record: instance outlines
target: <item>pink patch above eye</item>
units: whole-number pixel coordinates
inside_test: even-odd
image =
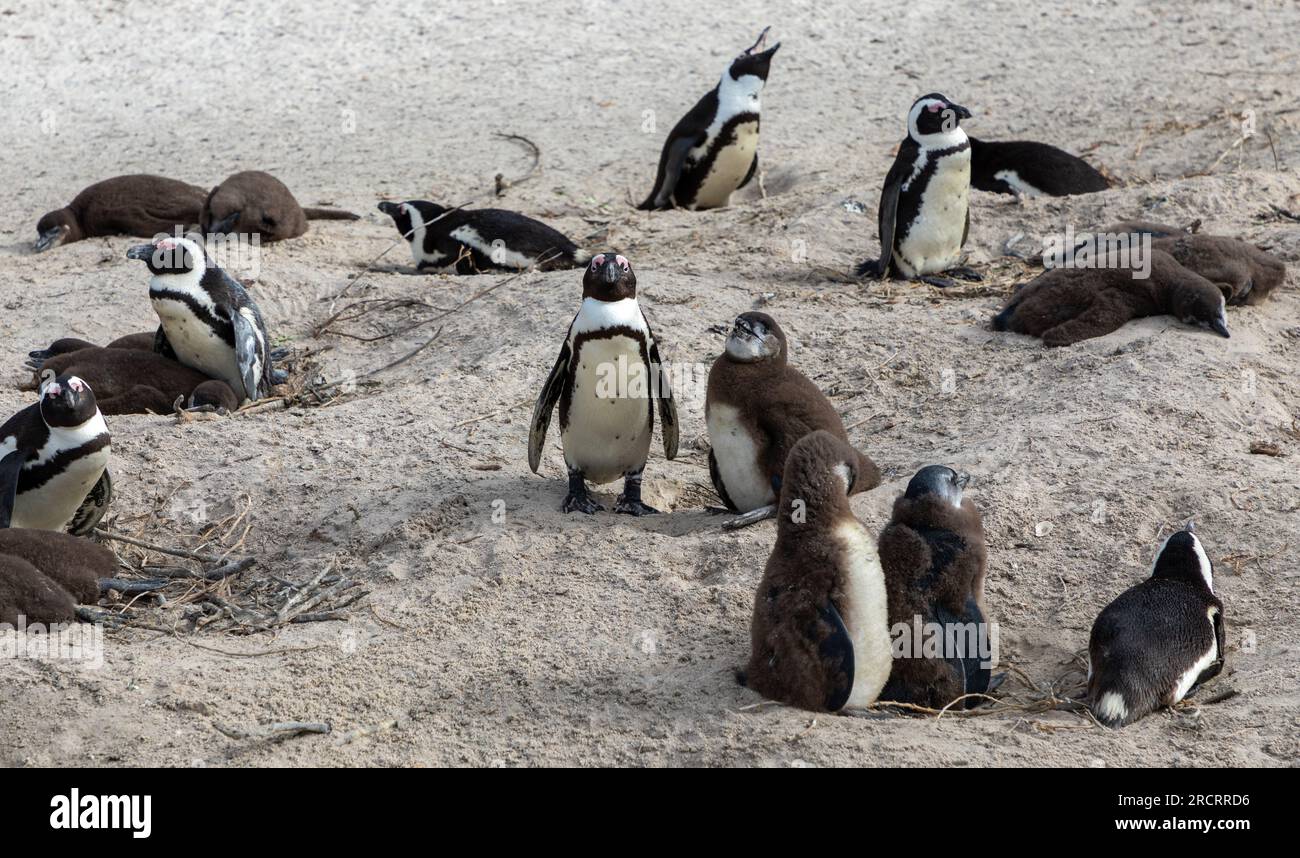
[[[45,391],[47,395],[56,396],[60,395],[62,392],[61,386],[57,383],[51,383],[46,387]]]
[[[159,249],[166,250],[171,250],[175,249],[176,245],[175,241],[169,240],[165,240],[158,243],[157,246]]]
[[[625,270],[629,269],[629,264],[627,260],[620,255],[616,257],[616,262]]]
[[[939,111],[942,106],[936,103],[931,103],[927,108],[928,112],[935,113]]]
[[[603,264],[605,258],[602,254],[597,256],[592,259],[592,269],[598,268],[598,267]]]

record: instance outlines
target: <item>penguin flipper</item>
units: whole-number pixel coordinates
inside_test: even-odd
[[[15,451],[0,459],[0,529],[10,528],[15,507],[18,486],[18,482],[25,456],[22,451]]]
[[[1224,666],[1225,654],[1225,631],[1221,610],[1215,610],[1212,621],[1216,644],[1217,658],[1202,671],[1189,691],[1189,695],[1196,689],[1219,674]]]
[[[933,607],[935,619],[945,628],[944,642],[953,641],[957,644],[956,652],[945,652],[946,659],[956,675],[956,686],[961,689],[961,694],[986,694],[989,688],[992,671],[985,663],[979,651],[984,629],[982,613],[973,598],[967,597],[963,612],[959,615],[938,604]],[[964,708],[972,708],[984,701],[977,699],[967,699],[962,704]],[[974,640],[962,634],[963,630],[973,625],[977,633]]]
[[[727,493],[721,477],[720,471],[714,451],[710,448],[708,459],[710,475],[711,481],[715,491],[728,509],[734,512],[738,512],[738,509]]]
[[[106,469],[81,504],[67,528],[69,534],[75,536],[85,536],[91,533],[107,512],[113,497],[113,488],[110,472]]]
[[[743,188],[751,181],[756,174],[758,169],[758,156],[756,153],[748,171],[743,179],[738,186],[738,189]]]
[[[914,153],[907,153],[909,148],[906,141],[900,147],[898,156],[887,175],[882,190],[878,213],[878,227],[881,251],[878,263],[877,276],[881,280],[889,275],[895,239],[898,204],[903,184],[911,169]]]
[[[241,310],[230,314],[234,333],[237,364],[243,384],[246,398],[257,401],[265,391],[260,383],[264,376],[265,364],[263,356],[262,340],[253,322]]]
[[[655,186],[650,195],[638,208],[642,210],[657,210],[671,207],[671,199],[681,175],[687,155],[699,142],[694,136],[685,136],[672,139],[666,144],[661,159]]]
[[[530,468],[534,473],[538,473],[543,446],[553,410],[560,397],[568,371],[570,356],[570,348],[567,338],[555,364],[543,387],[535,406],[531,421],[528,455]]]
[[[153,349],[154,352],[164,357],[174,361],[178,360],[177,356],[166,335],[163,327],[160,325],[155,333]]]
[[[819,644],[819,653],[824,664],[832,670],[826,689],[825,707],[827,711],[835,712],[841,710],[848,701],[853,687],[855,663],[852,639],[833,601],[829,600],[818,610],[822,620],[829,626],[830,632]]]
[[[652,333],[649,338],[649,355],[651,366],[651,377],[657,380],[658,388],[655,392],[660,416],[665,457],[670,460],[676,457],[679,445],[679,429],[675,402],[667,378],[663,372],[663,365],[655,339]]]

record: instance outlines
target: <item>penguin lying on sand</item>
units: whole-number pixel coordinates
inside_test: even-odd
[[[266,398],[275,380],[271,366],[268,333],[256,303],[239,282],[206,259],[202,246],[189,238],[167,238],[128,249],[127,258],[145,261],[152,275],[149,287],[150,300],[161,321],[154,350],[214,379],[226,382],[240,401]]]
[[[672,129],[662,151],[654,187],[639,209],[650,210],[677,207],[694,210],[727,206],[734,192],[749,183],[757,171],[761,97],[772,59],[781,44],[764,49],[769,28],[765,28],[754,45],[734,59],[718,84],[699,101]]]
[[[848,437],[839,413],[815,384],[788,363],[788,340],[776,321],[764,312],[746,312],[737,317],[724,351],[714,362],[709,374],[705,412],[710,441],[709,470],[715,490],[729,510],[746,514],[725,525],[729,529],[753,523],[774,515],[787,455],[797,441],[812,430],[825,430],[847,443]],[[870,490],[880,484],[880,471],[870,458],[859,452],[852,493]]]
[[[398,230],[408,240],[418,271],[424,271],[454,265],[457,274],[473,274],[495,269],[514,270],[536,269],[547,271],[584,266],[592,255],[580,249],[563,234],[543,223],[518,213],[497,209],[450,209],[429,201],[413,200],[399,203],[381,202],[377,208],[392,218]]]
[[[176,401],[184,400],[184,408],[207,408],[220,412],[232,412],[239,407],[239,400],[228,384],[157,353],[136,348],[98,348],[93,346],[55,355],[32,363],[37,379],[45,372],[79,377],[95,390],[101,413],[109,416],[125,414],[172,414]]]
[[[1152,248],[1150,277],[1136,280],[1133,268],[1116,266],[1096,268],[1053,268],[1019,287],[993,321],[993,331],[1008,331],[1041,337],[1046,346],[1064,346],[1113,332],[1134,318],[1168,314],[1186,323],[1203,327],[1229,338],[1224,297],[1218,286],[1178,264],[1169,254]]]
[[[939,288],[955,285],[951,279],[939,275],[948,274],[970,280],[981,280],[979,273],[959,265],[969,229],[969,200],[971,161],[970,144],[959,120],[971,117],[970,111],[935,92],[916,99],[908,114],[908,135],[900,144],[897,156],[886,177],[878,209],[878,227],[881,249],[880,259],[863,261],[857,268],[858,275],[919,280]]]
[[[1149,579],[1122,593],[1101,612],[1092,628],[1089,644],[1090,663],[1088,689],[1091,710],[1103,724],[1122,728],[1162,706],[1172,706],[1222,671],[1225,655],[1223,605],[1213,592],[1213,567],[1190,523],[1187,528],[1170,536],[1158,551]]]
[[[96,344],[76,338],[61,338],[53,342],[48,348],[29,352],[28,369],[39,370],[44,362],[51,358],[87,349],[99,349]],[[103,348],[131,350],[153,351],[156,336],[156,332],[142,332],[121,337],[111,342]]]
[[[261,241],[272,242],[299,237],[308,231],[308,220],[357,220],[360,216],[340,209],[302,208],[284,183],[270,174],[260,171],[246,171],[231,175],[209,193],[202,207],[200,229],[205,236],[231,233],[259,235]]]
[[[890,627],[942,629],[943,652],[936,657],[924,656],[924,640],[911,639],[908,653],[894,658],[893,671],[879,699],[941,709],[966,694],[988,694],[990,684],[989,652],[980,648],[992,645],[983,597],[987,557],[981,516],[969,498],[962,498],[969,477],[942,465],[925,466],[910,480],[904,494],[895,501],[892,518],[879,537],[879,553],[888,592]],[[969,697],[962,705],[969,709],[985,701]]]
[[[68,206],[45,214],[38,222],[35,251],[42,252],[57,246],[96,236],[127,235],[146,237],[189,230],[198,223],[207,193],[204,189],[175,180],[153,175],[125,175],[93,184],[78,194]]]
[[[788,455],[783,479],[777,537],[756,594],[751,630],[751,656],[740,682],[768,698],[808,710],[834,712],[873,704],[891,674],[891,653],[885,580],[874,541],[853,513],[847,497],[857,479],[858,452],[838,438],[820,429],[802,437]]]
[[[99,594],[99,580],[113,577],[118,563],[112,552],[90,541],[59,533],[21,529],[0,529],[0,622],[16,626],[21,615],[28,625],[35,623],[69,623],[75,620],[75,604],[96,604]]]
[[[624,487],[614,511],[638,516],[659,512],[641,501],[641,483],[653,432],[655,404],[659,409],[665,458],[674,459],[678,449],[678,425],[676,408],[654,337],[636,299],[636,275],[627,259],[610,251],[596,255],[584,273],[582,304],[570,327],[559,356],[539,395],[532,417],[528,448],[530,469],[537,474],[550,418],[558,402],[561,439],[570,487],[561,509],[589,514],[604,509],[589,496],[585,481],[601,484],[624,478]]]
[[[1029,141],[992,142],[970,137],[971,157],[971,186],[979,190],[1028,197],[1077,195],[1107,190],[1110,185],[1105,176],[1085,161],[1051,145]]]
[[[17,527],[69,532],[80,536],[91,531],[106,511],[113,492],[107,468],[111,450],[111,438],[90,386],[76,376],[60,376],[45,383],[41,389],[39,402],[21,410],[0,427],[0,528]]]

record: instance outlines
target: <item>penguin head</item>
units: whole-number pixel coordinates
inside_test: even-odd
[[[932,148],[952,145],[964,137],[964,132],[960,135],[956,134],[960,126],[960,120],[971,116],[970,111],[939,93],[931,93],[916,99],[908,114],[908,129],[909,137],[926,148]]]
[[[53,428],[65,428],[79,426],[94,417],[98,410],[94,394],[90,387],[79,377],[67,375],[55,376],[52,371],[47,371],[43,377],[40,389],[40,413],[46,425]]]
[[[1181,580],[1196,584],[1203,583],[1209,591],[1213,593],[1213,575],[1212,564],[1199,539],[1195,534],[1193,523],[1189,522],[1185,528],[1170,535],[1160,547],[1153,563],[1151,577],[1156,578]]]
[[[1216,286],[1203,278],[1198,277],[1192,282],[1182,282],[1175,284],[1174,290],[1171,300],[1173,315],[1188,324],[1208,329],[1226,338],[1230,337],[1226,316],[1226,302],[1223,292]]]
[[[767,314],[759,312],[746,312],[737,317],[727,339],[725,353],[730,360],[740,363],[756,363],[762,361],[777,361],[784,364],[786,360],[786,341],[784,333],[774,319]]]
[[[767,79],[772,58],[780,46],[779,42],[769,48],[765,48],[767,36],[770,27],[766,27],[760,34],[756,42],[732,61],[726,76],[735,82],[741,82],[744,77],[757,78],[758,90]]]
[[[40,253],[67,242],[80,238],[80,230],[76,220],[72,213],[65,208],[50,212],[43,216],[38,222],[37,227],[38,237],[34,246],[36,252]]]
[[[193,239],[169,236],[156,239],[152,243],[133,246],[127,250],[126,258],[144,261],[152,274],[156,276],[175,275],[184,275],[196,271],[202,271],[206,264],[206,257],[200,244]]]
[[[932,465],[921,469],[910,480],[903,497],[910,499],[932,496],[950,504],[956,508],[961,508],[963,499],[963,491],[970,481],[969,474],[958,472],[946,466]]]
[[[392,218],[395,225],[405,238],[410,239],[414,229],[429,223],[446,212],[446,208],[430,201],[420,200],[413,200],[396,203],[387,201],[378,203],[378,209]]]
[[[605,252],[594,255],[585,270],[583,282],[583,297],[610,302],[636,297],[636,277],[628,260],[624,257],[613,252]]]

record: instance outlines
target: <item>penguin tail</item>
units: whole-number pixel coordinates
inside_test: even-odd
[[[736,669],[734,672],[734,677],[738,685],[742,687],[748,687],[748,677],[747,672],[743,669]]]
[[[349,211],[339,209],[319,208],[304,208],[303,211],[308,220],[358,220],[360,216]]]
[[[992,319],[992,329],[995,331],[1008,331],[1010,321],[1018,305],[1018,301],[1010,303]]]
[[[574,262],[581,266],[585,266],[590,261],[595,254],[591,252],[580,248],[576,248],[572,251],[571,255]]]

